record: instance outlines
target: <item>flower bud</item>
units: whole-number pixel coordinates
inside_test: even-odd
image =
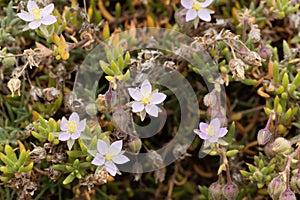
[[[114,91],[110,89],[105,93],[105,103],[108,109],[110,109],[112,105],[113,104],[116,97],[116,95]]]
[[[222,189],[223,194],[226,199],[229,200],[235,200],[237,198],[239,191],[238,187],[235,183],[231,182],[227,182],[227,183]]]
[[[294,193],[294,192],[291,191],[290,188],[288,188],[282,193],[281,194],[279,198],[279,200],[295,200],[297,199]]]
[[[127,132],[127,128],[129,123],[130,117],[129,113],[125,111],[120,107],[121,108],[118,108],[116,112],[114,112],[112,116],[112,120],[115,126],[116,127],[121,131],[122,131],[126,133]]]
[[[203,101],[204,101],[204,105],[208,107],[214,106],[215,105],[217,101],[216,92],[214,89],[213,91],[205,95]]]
[[[272,54],[270,49],[267,47],[261,42],[261,46],[260,47],[259,52],[258,52],[261,57],[262,58],[266,60],[269,60]]]
[[[265,129],[262,129],[258,131],[257,140],[259,145],[264,145],[268,142],[270,141],[271,135],[270,130],[269,132],[268,128],[263,128]]]
[[[299,194],[300,194],[300,172],[298,172],[298,173],[292,176],[290,186],[291,184],[291,189],[295,192]]]
[[[268,188],[268,192],[272,199],[278,199],[280,195],[285,189],[286,188],[285,184],[282,179],[281,175],[280,175],[275,178],[274,177],[270,183],[269,182]]]
[[[277,154],[282,154],[286,153],[291,150],[291,145],[289,141],[282,137],[279,137],[274,141],[272,151]]]
[[[218,181],[213,183],[212,183],[209,188],[209,192],[213,200],[221,200],[223,199],[223,195],[222,188],[223,187],[220,181]]]
[[[126,143],[127,150],[133,153],[139,153],[140,150],[142,146],[142,142],[141,142],[140,138],[136,137],[132,137],[130,136]]]

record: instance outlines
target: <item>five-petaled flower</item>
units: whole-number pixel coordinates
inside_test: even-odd
[[[188,10],[186,14],[186,20],[187,22],[192,20],[196,18],[197,16],[204,21],[210,21],[211,19],[210,13],[211,14],[213,14],[215,12],[206,8],[214,1],[212,0],[207,0],[200,2],[196,0],[181,0],[181,2],[182,6]]]
[[[69,118],[69,120],[67,120],[64,116],[62,119],[60,126],[61,131],[63,131],[59,136],[59,140],[64,141],[68,141],[68,145],[69,149],[71,149],[73,145],[75,140],[79,138],[82,131],[83,132],[85,129],[86,125],[86,121],[85,119],[80,121],[79,115],[75,112],[73,112]]]
[[[220,125],[220,121],[218,118],[214,118],[209,124],[202,122],[200,122],[199,127],[199,129],[195,129],[194,132],[202,139],[210,143],[214,143],[218,141],[218,139],[224,137],[227,133],[228,132],[227,128],[221,128]]]
[[[54,8],[54,4],[50,4],[43,8],[39,8],[35,2],[31,0],[29,0],[27,6],[27,8],[28,12],[27,12],[23,10],[19,13],[16,15],[23,20],[27,22],[31,22],[29,24],[29,28],[34,29],[38,28],[41,25],[50,25],[56,22],[56,18],[52,15],[50,15]]]
[[[124,154],[123,156],[124,151],[121,151],[123,143],[122,140],[119,140],[114,142],[109,146],[103,141],[102,140],[98,140],[97,144],[97,148],[98,152],[95,157],[92,161],[91,163],[94,165],[99,166],[104,166],[106,170],[110,175],[115,176],[118,170],[117,166],[114,164],[123,164],[129,161],[131,161]]]
[[[141,89],[135,88],[128,88],[129,93],[131,97],[135,100],[132,104],[132,112],[136,113],[140,112],[141,116],[141,120],[143,121],[145,117],[145,112],[152,116],[157,117],[158,117],[158,113],[160,110],[158,106],[156,105],[161,103],[165,100],[167,96],[163,93],[159,93],[158,90],[156,90],[152,91],[152,87],[149,81],[148,80],[144,80],[140,88]]]

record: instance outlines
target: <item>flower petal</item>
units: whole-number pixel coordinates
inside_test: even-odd
[[[166,98],[168,96],[162,93],[155,93],[151,95],[150,100],[150,104],[158,104],[162,103]]]
[[[117,164],[123,164],[130,161],[129,158],[123,155],[119,155],[112,157],[113,162]]]
[[[189,9],[193,8],[192,7],[192,5],[193,1],[191,0],[181,0],[181,4],[184,8]]]
[[[75,112],[73,112],[69,118],[69,121],[74,121],[78,124],[80,120],[79,115]]]
[[[62,132],[59,136],[58,140],[59,139],[61,141],[66,141],[70,139],[71,135],[70,134],[66,132]]]
[[[148,81],[150,80],[145,79],[147,80],[144,80],[141,86],[140,93],[141,91],[142,95],[146,97],[149,96],[149,95],[152,91],[152,87],[150,82]]]
[[[147,105],[145,108],[146,112],[150,115],[156,117],[158,117],[158,107],[155,105]]]
[[[44,16],[49,15],[54,9],[54,4],[52,3],[43,8],[42,12],[40,13]]]
[[[203,122],[200,122],[199,127],[200,131],[202,132],[206,132],[206,130],[208,126],[208,124]]]
[[[220,130],[217,135],[218,135],[219,138],[224,137],[227,133],[228,132],[227,128],[220,128]]]
[[[217,133],[220,128],[220,120],[218,118],[214,118],[210,123],[211,126],[215,128],[213,129],[218,131],[216,131]]]
[[[95,158],[92,160],[91,164],[98,166],[100,166],[104,164],[105,163],[105,159],[104,158],[101,154],[97,154]]]
[[[63,117],[60,124],[60,129],[63,131],[67,131],[68,129],[66,126],[66,125],[68,122],[68,120],[64,117]]]
[[[70,135],[71,137],[71,139],[75,140],[79,138],[80,136],[80,132],[78,131],[76,132],[75,133]]]
[[[206,140],[208,139],[208,134],[207,136],[206,132],[204,132],[200,131],[199,134],[198,134],[201,139]]]
[[[120,154],[122,147],[123,143],[122,140],[119,140],[114,142],[110,145],[109,150],[109,154],[112,155],[116,155]]]
[[[201,3],[202,2],[199,2],[201,7],[204,8],[208,7],[213,1],[214,0],[205,0],[205,1]]]
[[[97,148],[98,152],[102,155],[106,155],[106,153],[108,150],[109,149],[107,144],[102,140],[98,139],[97,144]]]
[[[56,22],[56,17],[55,17],[51,15],[46,15],[48,16],[44,16],[41,21],[42,24],[44,25],[48,25],[52,24]]]
[[[197,12],[194,10],[191,9],[187,11],[186,16],[186,22],[190,21],[196,18],[197,16]]]
[[[138,112],[142,112],[140,111],[144,110],[144,105],[140,102],[134,102],[132,105],[132,112],[137,113]]]
[[[117,171],[117,167],[116,166],[113,162],[109,161],[108,160],[105,164],[106,171],[113,176],[115,176]]]
[[[201,20],[202,18],[202,20],[207,22],[212,20],[211,19],[210,13],[208,9],[202,9],[198,11],[198,15]]]
[[[27,22],[30,22],[34,20],[34,17],[29,14],[28,12],[22,11],[20,12],[22,13],[18,13],[17,16],[23,20]]]
[[[215,137],[207,138],[207,139],[210,143],[214,143],[218,141],[218,137],[217,136],[213,136]]]
[[[34,29],[38,28],[41,24],[41,22],[33,21],[29,23],[29,28]]]
[[[81,120],[78,124],[77,129],[77,131],[81,132],[85,130],[86,124],[86,119],[83,119],[85,120]]]
[[[30,0],[29,0],[27,6],[27,8],[30,14],[32,11],[32,9],[37,8],[39,7],[37,5],[34,1]]]
[[[129,93],[132,98],[136,101],[140,101],[141,99],[141,95],[139,89],[133,88],[128,88]]]

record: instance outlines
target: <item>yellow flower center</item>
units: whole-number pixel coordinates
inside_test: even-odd
[[[206,132],[208,136],[212,137],[216,136],[215,135],[214,127],[210,125],[206,128]]]
[[[146,105],[149,104],[150,100],[149,101],[149,97],[145,97],[141,100],[142,102],[142,103]]]
[[[112,160],[112,156],[113,157],[111,154],[107,154],[106,156],[105,154],[105,159],[108,161]]]
[[[195,2],[196,3],[192,3],[192,9],[196,11],[200,10],[201,8],[199,3]]]
[[[67,122],[66,126],[68,129],[68,133],[70,134],[74,134],[75,133],[77,129],[77,125],[79,125],[74,121],[71,121]]]
[[[42,9],[37,8],[33,8],[31,11],[31,16],[33,16],[35,21],[40,21],[42,17],[41,15]]]

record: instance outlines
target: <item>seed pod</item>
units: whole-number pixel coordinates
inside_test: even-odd
[[[213,200],[221,200],[223,199],[223,195],[222,188],[223,187],[220,181],[219,181],[212,183],[209,188],[209,192],[212,197]]]
[[[294,192],[291,191],[290,188],[288,188],[282,193],[281,194],[279,198],[279,200],[295,200],[297,199],[294,193]]]
[[[12,94],[12,97],[14,97],[14,93],[17,91],[19,96],[21,95],[21,91],[20,89],[21,85],[21,81],[18,79],[20,78],[14,77],[12,78],[11,78],[7,84],[8,88],[9,88]]]
[[[231,182],[227,182],[227,183],[222,189],[223,194],[226,199],[229,200],[235,200],[237,198],[239,191],[238,187],[235,183]]]
[[[231,59],[229,63],[229,68],[233,75],[233,78],[236,80],[244,80],[245,78],[245,70],[247,67],[243,61],[241,59],[235,58],[236,59]]]
[[[291,149],[291,145],[289,141],[282,137],[279,137],[274,141],[272,151],[277,154],[282,154],[286,153]]]
[[[268,142],[270,141],[271,135],[270,131],[266,128],[259,130],[257,137],[258,144],[260,145],[264,145]]]
[[[142,146],[142,143],[140,139],[141,138],[135,137],[130,136],[128,140],[126,142],[126,147],[127,147],[126,149],[131,152],[134,153],[139,153],[140,150]]]
[[[293,175],[291,179],[291,183],[290,186],[291,184],[291,189],[295,192],[299,194],[300,194],[300,172],[296,173],[298,174]]]
[[[270,183],[269,182],[268,188],[268,192],[272,199],[278,199],[280,195],[285,189],[285,184],[282,179],[281,175],[280,175],[275,178],[274,177]]]

